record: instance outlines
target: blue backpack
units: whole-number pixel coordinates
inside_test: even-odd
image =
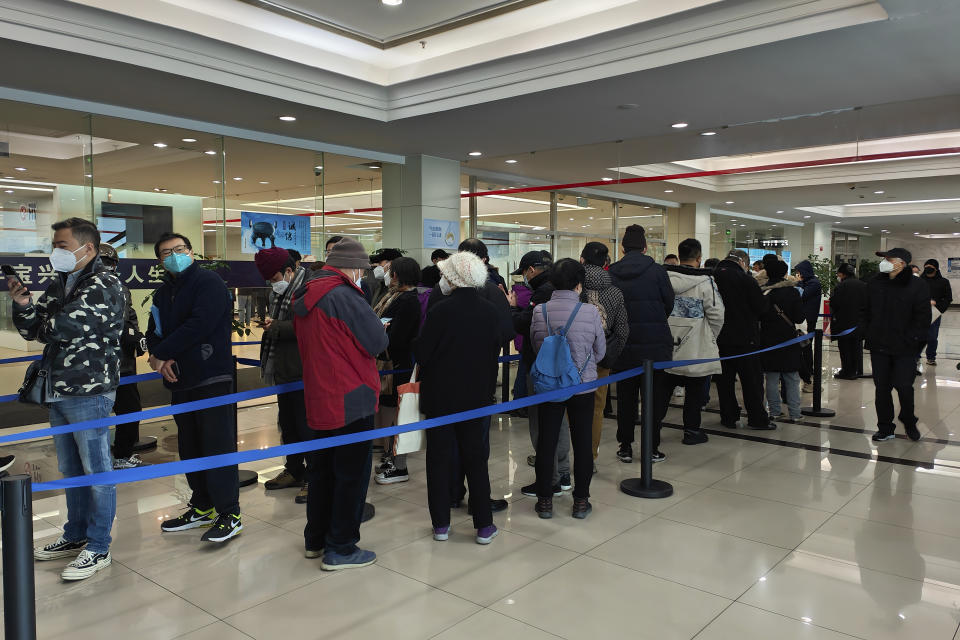
[[[542,393],[580,384],[582,380],[582,373],[590,359],[589,355],[582,368],[578,369],[573,360],[570,347],[567,338],[567,334],[582,304],[578,302],[570,316],[565,326],[545,338],[530,372],[534,385],[534,393]],[[550,326],[545,303],[540,305],[548,333]],[[571,398],[572,394],[564,398],[553,401],[558,402]]]

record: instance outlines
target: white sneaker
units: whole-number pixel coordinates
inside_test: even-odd
[[[68,564],[61,574],[62,580],[72,581],[83,580],[93,575],[98,571],[109,566],[112,561],[110,553],[103,554],[91,552],[85,549],[77,556],[77,558]]]
[[[134,454],[127,458],[118,458],[113,461],[113,470],[119,470],[140,467],[146,464],[138,455]]]
[[[812,383],[808,383],[806,382],[802,384],[802,392],[805,393],[813,393],[813,387]]]

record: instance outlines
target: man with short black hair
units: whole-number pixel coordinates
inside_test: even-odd
[[[441,276],[437,263],[450,257],[450,254],[443,249],[435,249],[431,255],[431,265],[426,267],[421,271],[420,282],[423,286],[432,288],[437,286],[440,280]]]
[[[233,307],[225,283],[215,271],[201,268],[195,260],[189,239],[178,233],[163,233],[155,244],[155,253],[167,273],[153,295],[147,337],[151,367],[163,376],[164,386],[171,390],[171,405],[214,398],[232,393],[234,366],[231,344]],[[242,529],[239,501],[238,469],[236,464],[185,474],[192,494],[185,512],[180,516],[163,522],[160,529],[165,532],[179,531],[210,526],[201,539],[206,542],[222,543],[239,534]],[[174,415],[178,430],[179,457],[183,460],[237,452],[234,405],[226,404]]]
[[[108,417],[112,409],[119,380],[120,338],[124,317],[125,301],[119,278],[103,264],[99,256],[100,235],[93,223],[78,217],[54,223],[50,263],[57,275],[44,294],[34,304],[30,292],[16,279],[7,279],[13,304],[13,320],[21,336],[27,340],[36,340],[45,344],[41,368],[47,375],[39,378],[45,386],[44,403],[48,406],[50,426],[73,424]],[[111,564],[110,535],[116,510],[115,485],[66,488],[67,519],[63,533],[56,542],[34,549],[34,559],[41,560],[75,557],[60,574],[63,580],[83,580]],[[59,469],[66,478],[108,472],[113,468],[108,427],[54,435]]]
[[[335,235],[326,240],[324,254],[324,260],[328,256],[333,246],[335,245],[343,239],[343,236]]]
[[[830,297],[831,319],[830,323],[831,333],[838,334],[857,326],[867,302],[867,284],[856,277],[856,271],[852,264],[844,263],[837,267],[838,284],[834,289]],[[842,367],[833,377],[850,380],[859,379],[863,372],[862,329],[859,328],[851,334],[836,338]]]
[[[860,323],[866,339],[866,346],[870,351],[875,393],[875,404],[879,431],[872,436],[873,441],[879,442],[893,439],[895,429],[892,390],[897,389],[900,403],[899,420],[903,423],[906,433],[911,440],[919,440],[918,419],[914,412],[914,371],[915,357],[928,333],[931,322],[931,306],[928,285],[913,276],[908,266],[912,257],[910,252],[903,248],[894,248],[884,252],[876,252],[877,256],[884,258],[879,265],[879,273],[867,284],[868,298]]]
[[[950,282],[941,274],[938,260],[930,258],[924,264],[923,273],[920,280],[929,286],[931,306],[935,308],[941,316],[947,311],[952,301],[952,288]],[[931,324],[925,341],[926,353],[926,363],[930,366],[936,366],[936,356],[938,345],[938,337],[942,319],[939,315]]]
[[[468,251],[480,257],[487,269],[488,273],[488,280],[500,287],[506,292],[506,283],[503,277],[499,275],[498,270],[489,264],[489,252],[486,244],[481,240],[477,238],[468,238],[460,243],[458,247],[458,251]]]
[[[680,264],[680,260],[676,254],[668,254],[664,259],[663,265],[667,265],[676,266]]]

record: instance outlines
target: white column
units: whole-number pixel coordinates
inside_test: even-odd
[[[831,258],[832,240],[832,223],[815,223],[814,228],[813,245],[810,253],[818,257]]]
[[[667,253],[676,253],[679,242],[687,238],[693,237],[701,243],[703,260],[707,259],[711,255],[710,250],[711,233],[710,208],[709,203],[687,203],[680,206],[675,216],[670,216],[668,209],[668,218],[672,218],[671,222],[676,222],[670,226],[669,231]]]

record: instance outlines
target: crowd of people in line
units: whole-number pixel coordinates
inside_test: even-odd
[[[514,398],[557,388],[557,380],[588,383],[654,361],[674,361],[677,365],[653,374],[653,403],[641,402],[639,376],[616,382],[616,411],[606,385],[512,413],[528,420],[535,482],[522,488],[540,518],[554,517],[554,497],[573,490],[572,518],[587,518],[604,418],[616,418],[617,460],[631,464],[636,427],[652,411],[652,461],[665,461],[659,435],[672,397],[683,394],[682,444],[693,446],[709,442],[701,421],[714,381],[723,427],[768,430],[801,418],[800,399],[815,381],[811,340],[753,355],[746,354],[787,342],[817,327],[823,289],[810,261],[791,269],[773,252],[751,266],[747,253],[733,249],[721,260],[704,260],[700,241],[687,239],[660,265],[649,254],[644,228],[631,224],[621,240],[622,257],[614,262],[605,244],[588,241],[579,257],[556,260],[545,250],[524,253],[508,289],[480,239],[466,239],[452,255],[437,249],[424,269],[400,249],[386,248],[371,255],[353,238],[330,237],[321,262],[280,247],[259,250],[255,264],[272,291],[261,344],[261,378],[268,385],[302,381],[304,389],[277,394],[278,423],[283,444],[358,434],[397,423],[399,388],[418,376],[421,415],[434,418],[494,405],[500,354],[512,340],[520,355]],[[73,218],[55,223],[51,264],[60,275],[37,300],[17,279],[8,279],[16,325],[23,338],[46,344],[40,366],[52,426],[140,410],[135,385],[118,385],[119,376],[135,373],[135,357],[145,352],[176,404],[219,397],[234,392],[231,340],[233,301],[221,277],[197,263],[188,237],[165,232],[153,248],[167,275],[153,294],[147,332],[141,335],[128,292],[114,273],[120,259],[89,221]],[[856,329],[838,340],[842,364],[837,379],[861,377],[864,339],[870,351],[876,396],[879,442],[894,437],[892,389],[900,394],[900,419],[910,439],[920,438],[913,408],[914,370],[924,345],[928,364],[935,364],[939,318],[951,302],[950,286],[932,259],[914,279],[907,249],[881,251],[880,274],[862,283],[851,264],[840,264],[831,301],[833,333]],[[360,436],[353,442],[286,457],[283,471],[265,483],[266,490],[297,488],[296,502],[306,504],[305,553],[328,571],[360,567],[376,562],[375,552],[358,547],[369,482],[396,484],[410,479],[405,455],[394,455],[395,439],[373,443]],[[442,542],[450,537],[451,511],[467,503],[479,544],[488,544],[499,534],[491,514],[508,508],[505,500],[492,498],[488,471],[490,415],[426,430],[426,477],[433,538]],[[72,558],[61,574],[64,580],[82,580],[107,566],[117,499],[114,485],[66,489],[67,521],[61,538],[34,551],[36,560]],[[160,523],[164,533],[203,528],[202,542],[223,543],[242,531],[237,465],[187,473],[191,496],[185,513]],[[69,477],[141,465],[132,450],[137,424],[119,426],[112,451],[107,427],[54,436],[60,472]],[[236,452],[234,406],[219,405],[175,415],[181,460]],[[742,423],[737,378],[747,419]],[[373,450],[382,454],[374,470]]]

